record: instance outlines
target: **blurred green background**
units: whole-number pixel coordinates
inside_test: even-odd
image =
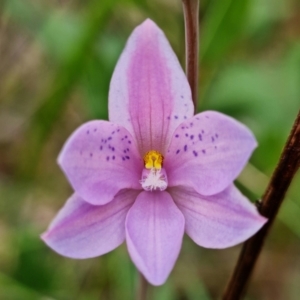
[[[1,0],[0,5],[0,300],[55,299],[62,300],[133,299],[137,282],[136,271],[128,256],[125,245],[102,257],[81,261],[61,257],[45,246],[38,237],[72,192],[66,179],[56,164],[56,158],[64,142],[73,130],[85,121],[93,119],[107,119],[107,98],[110,79],[117,60],[131,31],[146,18],[151,18],[163,29],[183,65],[184,61],[184,28],[181,1],[177,0],[51,0]],[[199,110],[214,109],[233,116],[248,125],[254,132],[260,145],[236,184],[253,201],[260,197],[276,164],[287,136],[300,105],[300,1],[293,0],[201,0],[200,25],[201,30],[200,57]],[[298,173],[267,241],[251,282],[245,299],[300,300],[300,177]],[[223,250],[211,250],[198,247],[186,236],[177,264],[167,282],[163,287],[150,288],[151,299],[162,300],[217,299],[221,294],[235,264],[241,246]]]

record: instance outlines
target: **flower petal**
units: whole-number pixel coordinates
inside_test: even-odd
[[[184,217],[173,201],[168,192],[141,192],[136,201],[129,211],[126,220],[126,241],[131,258],[139,270],[152,285],[160,285],[165,282],[174,265],[179,254],[182,242],[182,238],[184,233]]]
[[[191,98],[191,92],[187,80],[181,67],[163,32],[157,26],[154,22],[148,19],[135,29],[128,41],[126,47],[121,56],[116,67],[111,81],[109,97],[109,117],[110,121],[120,124],[129,130],[136,139],[140,149],[141,155],[152,149],[164,153],[170,141],[172,134],[177,126],[186,118],[193,116],[193,104]]]
[[[167,154],[165,158],[164,165],[168,175],[169,182],[169,186],[175,186],[180,185],[193,187],[198,192],[203,195],[212,195],[222,191],[231,184],[241,171],[247,162],[257,144],[255,138],[250,130],[245,126],[232,118],[220,113],[212,111],[207,111],[194,116],[189,120],[181,124],[176,130],[174,134]]]
[[[76,193],[86,201],[92,204],[105,204],[112,200],[119,190],[126,188],[141,189],[139,181],[143,168],[143,162],[140,158],[130,133],[124,128],[118,125],[105,121],[91,121],[78,128],[71,136],[66,143],[58,158],[58,162],[68,178]]]
[[[172,197],[184,215],[185,219],[185,228],[186,232],[198,245],[209,248],[224,248],[236,245],[246,240],[254,234],[264,225],[267,220],[259,214],[255,206],[245,197],[232,184],[229,188],[218,194],[211,196],[205,196],[199,195],[194,189],[179,187],[175,187],[170,190]]]
[[[64,207],[59,212],[50,225],[47,231],[41,237],[47,245],[60,254],[68,257],[80,259],[94,257],[104,254],[118,247],[125,240],[125,220],[128,210],[134,201],[139,192],[134,190],[124,190],[117,195],[111,202],[105,205],[99,206],[92,205],[88,203],[75,194],[69,198]]]

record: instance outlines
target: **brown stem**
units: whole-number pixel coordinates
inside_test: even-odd
[[[187,78],[191,88],[192,96],[194,107],[195,112],[197,111],[198,95],[198,68],[199,70],[198,61],[199,35],[199,0],[182,0],[183,6],[185,25],[186,63],[186,70]]]
[[[258,208],[260,213],[270,220],[267,223],[264,227],[245,243],[242,250],[235,269],[223,296],[223,300],[236,300],[241,299],[241,297],[261,250],[265,239],[278,211],[290,184],[300,165],[300,110],[296,119],[277,166],[272,176],[268,186],[262,198],[262,201]]]
[[[147,298],[147,292],[149,284],[148,283],[144,277],[140,272],[139,274],[139,280],[137,292],[136,296],[136,300],[146,300]]]

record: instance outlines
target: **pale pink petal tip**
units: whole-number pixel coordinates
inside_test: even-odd
[[[120,245],[125,240],[125,220],[128,210],[134,201],[138,193],[137,191],[129,190],[124,190],[115,197],[113,201],[105,205],[95,206],[88,203],[75,194],[71,196],[63,207],[51,223],[47,231],[41,235],[41,239],[51,248],[58,253],[66,257],[81,259],[95,257],[111,251]]]
[[[128,213],[126,220],[126,239],[127,245],[131,258],[138,269],[152,285],[162,285],[167,279],[177,260],[181,247],[184,230],[184,217],[173,201],[168,192],[142,192],[138,197],[136,201]]]
[[[186,233],[200,246],[208,248],[217,248],[221,249],[233,246],[243,242],[256,233],[268,220],[260,215],[255,206],[246,197],[242,195],[238,189],[232,185],[221,193],[211,196],[205,196],[198,194],[195,190],[186,188],[172,188],[171,194],[174,200],[184,215],[186,222]]]

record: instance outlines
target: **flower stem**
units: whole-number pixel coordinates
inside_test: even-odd
[[[245,243],[239,257],[236,267],[223,296],[223,300],[236,300],[240,299],[262,248],[264,241],[273,222],[290,184],[300,165],[300,110],[299,112],[282,153],[278,164],[273,174],[266,190],[258,207],[260,213],[269,220],[264,227]]]
[[[148,283],[144,277],[140,272],[139,274],[139,280],[137,292],[136,296],[136,300],[146,300],[147,298],[147,292],[149,284]]]
[[[198,68],[199,70],[198,61],[199,35],[199,0],[182,0],[185,24],[185,34],[186,56],[186,70],[187,78],[191,88],[192,95],[192,99],[194,104],[194,108],[195,112],[197,111],[198,95]]]

